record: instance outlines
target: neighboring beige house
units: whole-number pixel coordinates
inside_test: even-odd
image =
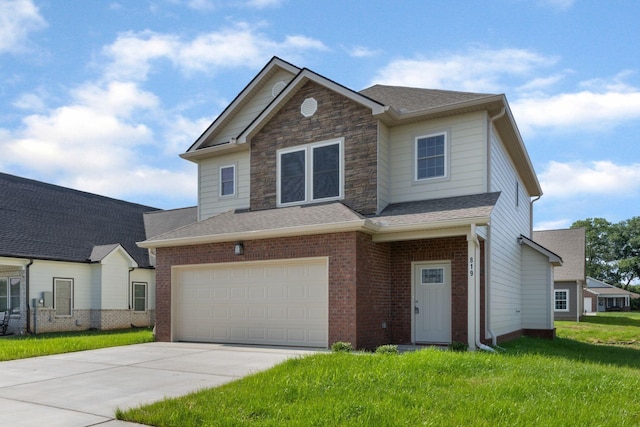
[[[16,334],[93,329],[111,329],[153,325],[155,317],[155,272],[148,251],[137,246],[135,242],[150,237],[155,233],[162,233],[195,220],[196,208],[168,211],[162,211],[149,207],[6,174],[0,172],[0,289],[0,311],[10,312],[8,332]]]
[[[536,242],[560,256],[563,262],[561,266],[554,267],[554,282],[553,301],[554,319],[559,320],[572,320],[579,321],[584,311],[584,306],[587,296],[582,294],[585,286],[586,270],[586,261],[585,254],[586,240],[584,228],[554,230],[534,231],[533,238]]]
[[[505,96],[377,85],[357,92],[310,70],[273,57],[182,156],[198,165],[198,222],[138,243],[156,252],[156,332],[160,341],[189,341],[327,347],[337,341],[348,341],[358,348],[371,348],[383,344],[445,344],[463,341],[472,349],[523,335],[554,337],[552,302],[553,265],[561,265],[560,257],[531,240],[532,202],[543,194]]]
[[[630,311],[630,300],[640,298],[640,295],[606,283],[601,281],[587,276],[584,302],[585,306],[585,313],[591,313],[611,311]]]

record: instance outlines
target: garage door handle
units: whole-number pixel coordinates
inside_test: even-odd
[[[415,306],[415,314],[419,314],[419,310],[420,311],[418,306]]]

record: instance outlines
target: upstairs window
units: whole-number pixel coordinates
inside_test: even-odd
[[[440,133],[420,136],[415,139],[415,180],[417,181],[429,179],[446,177],[447,172],[446,168],[447,160],[447,142],[446,133]]]
[[[343,145],[342,140],[335,140],[326,142],[305,145],[278,151],[278,163],[277,167],[278,179],[278,206],[326,200],[334,200],[343,197]]]
[[[220,189],[219,193],[221,197],[228,196],[234,196],[236,193],[236,169],[235,165],[231,165],[227,166],[220,167],[220,174],[219,179],[220,185]]]

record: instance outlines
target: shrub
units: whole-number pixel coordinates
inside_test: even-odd
[[[332,344],[331,348],[333,352],[342,352],[349,353],[353,351],[353,347],[351,343],[349,342],[343,342],[339,341]]]
[[[378,347],[375,351],[376,354],[385,354],[387,355],[398,354],[398,346],[396,345],[389,344],[385,345],[382,345]]]
[[[449,349],[453,351],[464,352],[468,351],[468,345],[467,343],[454,341],[449,345]]]

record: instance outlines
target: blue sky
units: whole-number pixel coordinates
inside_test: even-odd
[[[614,222],[640,215],[640,2],[569,0],[415,1],[171,0],[102,1],[94,0],[0,0],[0,171],[162,208],[196,205],[196,165],[178,158],[274,54],[301,67],[306,67],[357,91],[376,83],[490,93],[506,94],[545,194],[534,204],[536,229],[562,228],[581,218],[602,217]]]

